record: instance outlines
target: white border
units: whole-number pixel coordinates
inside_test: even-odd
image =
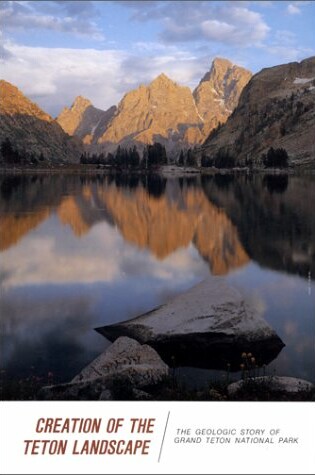
[[[315,474],[315,403],[243,402],[111,402],[104,401],[78,402],[31,402],[1,402],[0,459],[0,474],[7,474],[137,474],[151,473],[156,474],[289,474]],[[24,439],[68,439],[70,447],[74,439],[81,441],[89,438],[114,439],[118,437],[128,439],[151,439],[149,455],[24,455]],[[238,431],[243,428],[265,430],[264,435],[270,437],[270,430],[279,431],[282,437],[298,438],[298,443],[276,443],[278,435],[273,435],[274,443],[256,444],[247,444],[175,443],[174,439],[178,428],[186,429],[190,428],[192,436],[197,428],[209,429],[234,428]],[[103,434],[35,434],[36,423],[39,417],[66,418],[102,418]],[[130,434],[129,418],[155,418],[154,434]],[[111,418],[123,418],[125,424],[118,434],[106,434],[106,422]]]

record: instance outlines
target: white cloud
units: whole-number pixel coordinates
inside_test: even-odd
[[[287,12],[292,15],[301,14],[301,10],[300,9],[297,5],[298,4],[289,4],[287,8]]]
[[[251,46],[263,40],[269,31],[269,28],[262,18],[260,14],[244,7],[223,5],[210,10],[204,7],[204,11],[189,17],[186,12],[182,15],[174,16],[165,20],[164,25],[165,29],[162,33],[162,39],[168,42],[201,41],[212,41],[225,44],[244,46]]]
[[[197,3],[193,1],[177,2],[149,2],[144,9],[141,2],[119,2],[132,10],[132,19],[140,21],[149,21],[156,20],[160,22],[163,28],[161,35],[161,39],[167,43],[206,41],[213,41],[225,44],[246,46],[250,46],[263,40],[269,32],[269,28],[260,13],[254,11],[249,8],[250,2],[239,2],[219,3],[204,1],[200,1]]]
[[[73,2],[69,1],[65,2],[27,2],[5,1],[2,5],[0,12],[0,18],[6,32],[18,30],[50,30],[56,32],[71,33],[80,36],[88,36],[96,40],[102,40],[104,37],[101,31],[93,20],[95,14],[93,2]]]
[[[164,46],[158,49],[156,44],[147,45],[147,49],[144,55],[141,44],[137,44],[132,52],[110,49],[98,50],[90,49],[50,48],[21,46],[7,41],[4,45],[7,58],[3,58],[1,69],[3,78],[19,87],[21,91],[53,116],[57,115],[64,106],[69,106],[77,95],[83,95],[90,99],[95,106],[104,109],[118,103],[125,93],[143,83],[147,83],[163,72],[178,83],[194,87],[209,68],[211,59],[207,56],[195,56],[191,52],[180,49],[174,46]]]
[[[137,54],[130,55],[122,62],[122,69],[127,76],[133,83],[135,88],[140,83],[148,83],[154,78],[162,72],[181,85],[195,87],[207,70],[209,70],[211,58],[207,55],[199,56],[192,54],[191,52],[178,49],[172,46],[158,50],[154,50],[155,46],[153,45],[153,51],[147,51],[147,55],[141,55],[141,51]]]
[[[302,13],[302,8],[310,4],[312,2],[305,0],[298,0],[300,1],[295,1],[291,3],[287,6],[287,12],[292,15],[298,15]]]
[[[207,38],[216,40],[217,41],[224,41],[228,34],[228,36],[229,36],[235,32],[235,27],[227,23],[218,21],[216,20],[207,20],[201,23],[201,30]]]
[[[2,65],[2,77],[19,87],[25,95],[39,103],[39,105],[53,115],[57,114],[65,105],[70,105],[76,95],[86,95],[97,107],[106,108],[118,102],[122,96],[117,87],[122,76],[121,66],[126,56],[125,52],[114,50],[109,50],[50,48],[20,46],[8,42],[5,46],[11,56]]]

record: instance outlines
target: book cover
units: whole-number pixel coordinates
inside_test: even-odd
[[[0,287],[1,349],[0,372],[0,472],[4,474],[215,473],[293,474],[314,473],[315,327],[315,211],[315,150],[314,133],[315,109],[314,2],[244,1],[7,1],[0,6],[2,28],[0,101]]]

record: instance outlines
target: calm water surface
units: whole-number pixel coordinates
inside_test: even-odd
[[[216,176],[166,180],[158,177],[97,177],[29,175],[25,176],[5,176],[0,179],[1,201],[0,207],[1,293],[1,370],[12,381],[34,374],[45,379],[50,372],[55,382],[67,381],[110,344],[94,328],[132,318],[164,302],[171,297],[201,281],[210,274],[225,276],[228,282],[242,290],[281,338],[286,345],[266,369],[270,373],[299,377],[315,382],[315,287],[314,283],[315,241],[315,215],[314,211],[315,177],[259,176],[250,177]],[[210,365],[209,369],[181,368],[179,373],[189,386],[201,386],[209,381],[209,377],[221,373]]]

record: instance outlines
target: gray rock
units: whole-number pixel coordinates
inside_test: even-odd
[[[92,362],[81,371],[71,382],[42,388],[38,395],[39,399],[52,400],[86,400],[147,399],[149,395],[143,391],[138,393],[133,391],[157,384],[163,380],[168,374],[169,368],[162,360],[154,349],[146,345],[142,345],[136,341],[126,337],[119,338],[108,348]]]
[[[139,389],[134,388],[136,389],[133,389],[133,395],[135,400],[152,400],[152,396],[147,392]]]
[[[271,327],[243,297],[239,291],[227,285],[223,277],[211,277],[156,309],[131,320],[117,324],[101,327],[96,330],[111,340],[123,335],[129,336],[143,343],[147,343],[156,349],[166,362],[170,363],[175,361],[175,366],[186,365],[213,368],[226,367],[227,363],[233,364],[243,351],[251,351],[259,364],[268,363],[277,355],[284,345],[282,341]]]
[[[106,389],[107,390],[102,391],[101,396],[100,394],[99,400],[113,400],[113,396],[110,390]]]
[[[132,386],[139,388],[159,383],[168,373],[168,367],[162,360],[156,351],[148,345],[142,345],[136,341],[126,337],[120,337],[107,349],[77,375],[73,378],[72,383],[76,383],[101,377],[105,378],[122,377],[129,381]]]
[[[311,382],[304,380],[292,377],[269,376],[260,377],[252,378],[245,380],[240,380],[229,385],[227,389],[229,396],[236,396],[239,392],[244,386],[244,384],[257,384],[257,387],[266,388],[271,394],[272,392],[279,393],[288,393],[292,394],[311,390],[315,387]]]

